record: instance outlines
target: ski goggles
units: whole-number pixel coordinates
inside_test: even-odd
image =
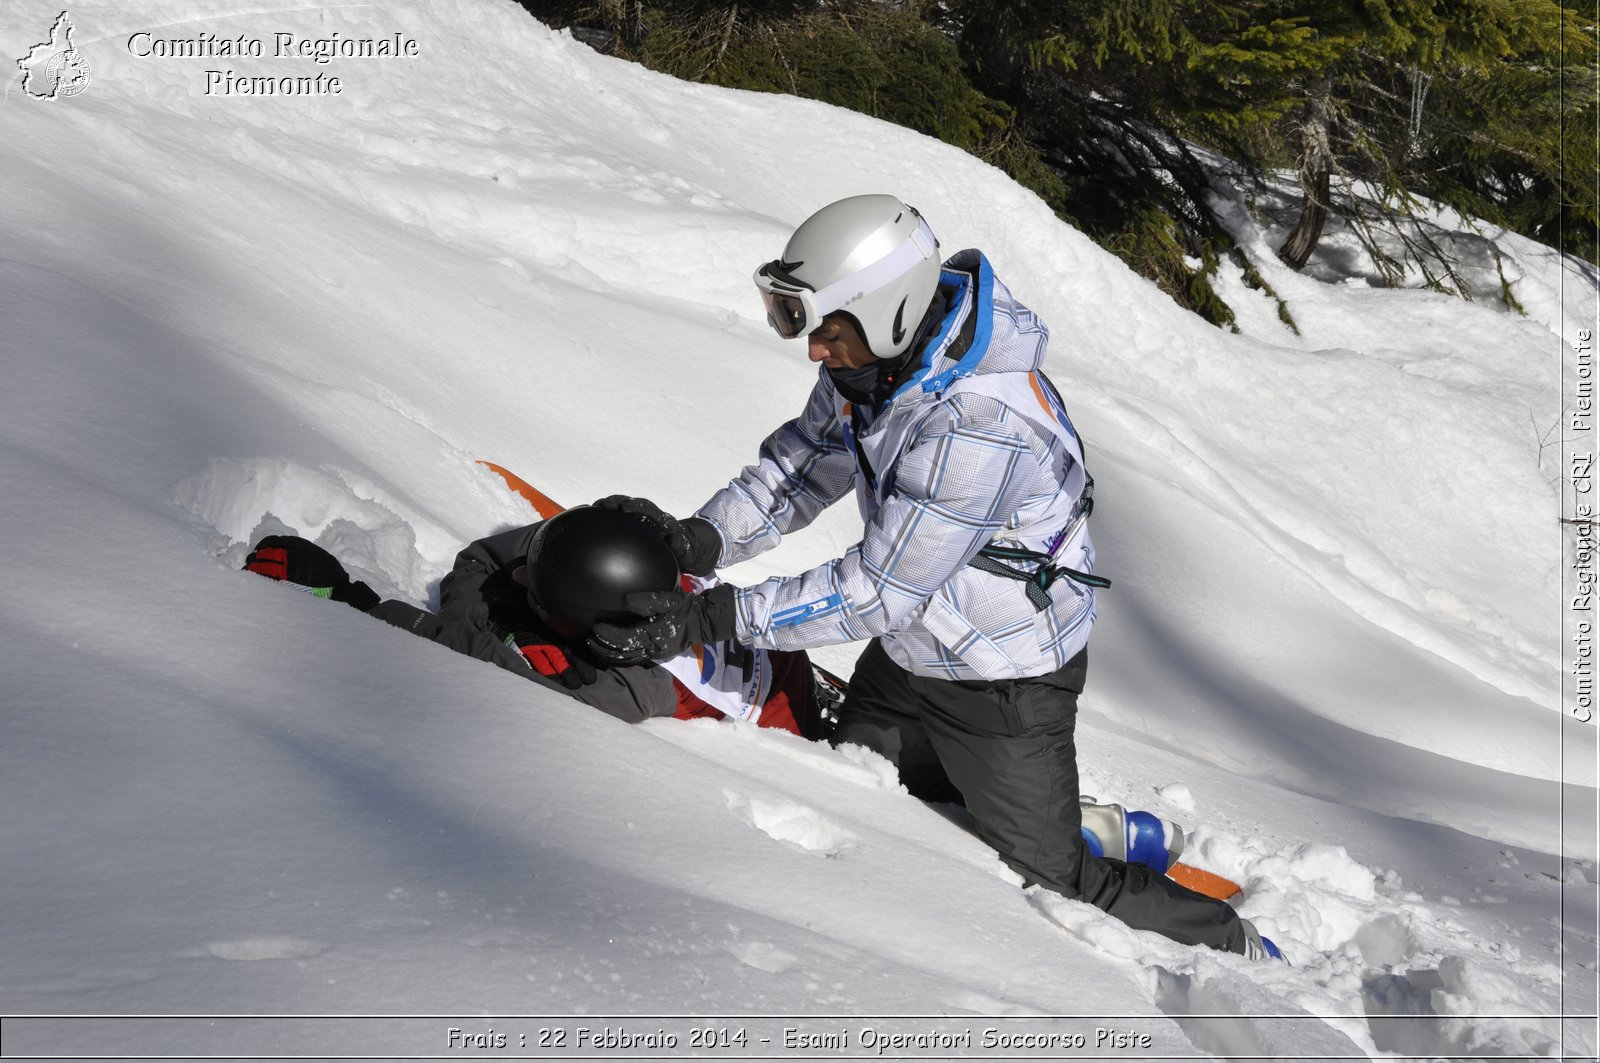
[[[911,236],[877,261],[820,289],[816,289],[790,272],[800,264],[790,264],[780,259],[764,264],[752,276],[766,308],[768,322],[781,338],[791,339],[816,330],[826,316],[900,278],[937,252],[938,243],[926,221],[917,214],[918,227]]]

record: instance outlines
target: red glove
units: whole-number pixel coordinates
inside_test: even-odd
[[[569,690],[596,682],[598,675],[596,668],[576,653],[547,641],[545,636],[529,633],[516,633],[508,642],[516,647],[533,669],[541,675],[553,679]]]

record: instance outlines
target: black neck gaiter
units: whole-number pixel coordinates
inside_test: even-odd
[[[906,370],[916,363],[935,325],[946,314],[947,306],[942,292],[936,292],[936,296],[926,311],[918,327],[916,338],[900,356],[886,360],[876,360],[863,367],[854,369],[828,369],[829,375],[839,392],[848,400],[857,405],[867,405],[875,410],[887,400]]]

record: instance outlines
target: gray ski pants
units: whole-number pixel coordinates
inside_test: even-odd
[[[1185,888],[1144,865],[1091,856],[1082,838],[1074,734],[1077,704],[1086,676],[1087,650],[1053,674],[1012,680],[960,681],[916,676],[899,667],[874,639],[859,659],[842,706],[835,744],[856,743],[876,751],[895,764],[908,791],[924,801],[963,803],[976,821],[979,836],[1030,884],[1038,883],[1071,898],[1087,901],[1136,928],[1155,931],[1180,942],[1244,953],[1246,933],[1231,906]]]

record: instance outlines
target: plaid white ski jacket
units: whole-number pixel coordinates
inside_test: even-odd
[[[748,644],[777,649],[799,649],[880,637],[891,658],[914,674],[961,680],[1013,678],[1045,674],[1065,665],[1086,643],[1095,614],[1094,589],[1068,577],[1054,581],[1043,610],[1030,600],[1027,584],[968,566],[979,550],[992,543],[1050,553],[1057,565],[1092,572],[1082,448],[1056,392],[1040,369],[1049,338],[1046,326],[996,279],[982,253],[967,249],[945,262],[938,292],[948,306],[917,366],[878,412],[855,408],[837,391],[824,367],[803,412],[764,440],[759,459],[697,513],[717,527],[723,539],[722,566],[737,563],[776,545],[783,534],[803,528],[854,485],[865,526],[863,540],[840,557],[799,575],[774,578],[737,592],[738,638]],[[1018,562],[1010,565],[1026,573],[1036,566]]]

